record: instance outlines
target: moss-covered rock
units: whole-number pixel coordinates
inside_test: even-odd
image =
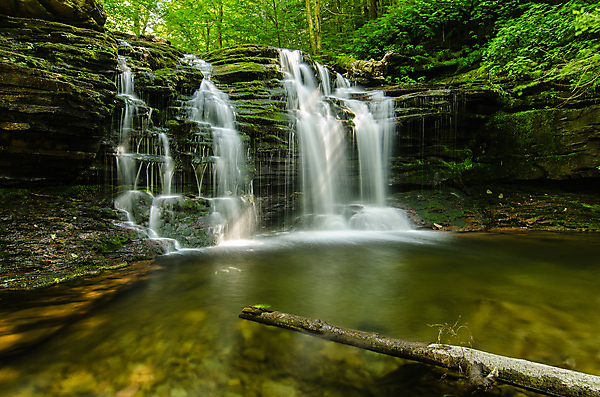
[[[230,64],[251,62],[261,64],[271,64],[278,63],[279,49],[274,47],[248,44],[246,45],[242,45],[220,49],[205,54],[201,57],[206,61],[216,66],[226,64]]]
[[[241,45],[232,47],[221,49],[204,54],[203,59],[213,65],[213,78],[223,84],[229,84],[237,82],[267,81],[274,79],[281,79],[283,76],[279,66],[279,50],[273,47],[257,45]]]
[[[478,163],[466,177],[472,181],[482,182],[487,180],[512,179],[526,180],[535,179],[566,179],[596,177],[600,175],[600,105],[592,105],[579,108],[548,108],[511,112],[509,108],[494,115],[482,130],[474,136],[473,153]]]
[[[83,170],[87,168],[95,157],[102,142],[108,134],[116,89],[114,82],[114,73],[117,61],[117,42],[109,36],[95,31],[42,20],[14,18],[0,15],[0,76],[0,183],[19,183],[25,181],[64,183],[76,179]]]

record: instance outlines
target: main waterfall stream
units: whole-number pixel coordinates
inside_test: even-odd
[[[348,81],[338,74],[332,91],[328,70],[316,62],[317,74],[302,58],[302,54],[297,51],[282,50],[280,56],[285,78],[285,85],[288,95],[288,108],[292,111],[301,159],[301,169],[304,216],[303,227],[320,230],[408,230],[408,224],[403,214],[398,210],[386,206],[387,179],[392,131],[395,127],[393,100],[385,97],[379,92],[366,92],[351,87]],[[345,117],[352,118],[354,137],[347,136],[343,121]],[[358,167],[356,171],[358,182],[353,181],[354,176],[349,163],[353,155],[357,157]]]

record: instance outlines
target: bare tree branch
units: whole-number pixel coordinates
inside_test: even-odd
[[[489,388],[495,380],[518,387],[553,396],[578,397],[600,397],[600,377],[520,359],[501,356],[465,347],[434,343],[407,341],[385,337],[378,334],[336,327],[318,319],[310,319],[295,315],[249,306],[243,309],[238,317],[265,324],[295,331],[328,340],[388,355],[458,370],[470,375],[471,391]]]

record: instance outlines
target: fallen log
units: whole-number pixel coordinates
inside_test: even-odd
[[[327,323],[321,320],[308,318],[252,306],[247,306],[239,313],[240,318],[295,331],[328,340],[392,356],[421,362],[437,366],[458,370],[468,375],[468,392],[489,388],[496,381],[544,394],[552,396],[579,397],[600,397],[600,377],[579,372],[524,360],[489,353],[465,347],[443,344],[408,341],[385,337],[378,334],[342,328]]]

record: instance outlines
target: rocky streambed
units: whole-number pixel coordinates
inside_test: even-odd
[[[151,259],[163,251],[151,241],[140,238],[137,233],[122,225],[105,188],[80,186],[71,188],[5,189],[0,191],[1,198],[0,257],[1,262],[0,285],[2,289],[33,289],[63,282],[80,276],[97,274],[102,271],[123,268],[137,261]]]

